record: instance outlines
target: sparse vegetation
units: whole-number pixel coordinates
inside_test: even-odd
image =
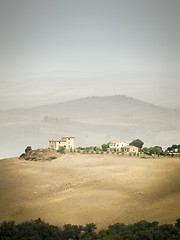
[[[62,154],[66,153],[65,152],[66,147],[64,146],[60,146],[58,150],[56,151],[59,152]]]
[[[49,159],[53,159],[51,160],[58,158],[55,156],[50,156]]]
[[[56,150],[48,149],[40,149],[32,150],[30,146],[29,146],[25,149],[25,153],[21,154],[19,158],[22,159],[32,161],[38,161],[53,160],[60,156],[60,155]]]

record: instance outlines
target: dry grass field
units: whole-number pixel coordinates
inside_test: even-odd
[[[107,227],[109,225],[117,222],[132,223],[140,220],[155,221],[162,223],[174,223],[176,219],[180,217],[180,179],[179,175],[180,165],[180,158],[174,158],[144,159],[133,157],[126,157],[111,155],[106,155],[66,154],[55,160],[51,161],[41,161],[37,162],[21,160],[15,158],[0,160],[0,223],[4,220],[14,220],[17,222],[34,219],[41,217],[44,221],[61,226],[66,223],[77,224],[84,224],[92,222],[97,224],[98,229]]]

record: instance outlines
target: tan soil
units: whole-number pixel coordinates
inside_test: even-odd
[[[34,219],[41,217],[44,221],[61,226],[66,223],[77,224],[84,224],[92,222],[96,223],[99,229],[104,228],[111,224],[118,222],[131,223],[144,219],[150,221],[158,221],[161,223],[174,223],[176,219],[180,217],[180,179],[179,175],[180,165],[180,158],[141,159],[134,157],[126,157],[111,155],[99,155],[93,154],[91,155],[77,154],[67,154],[52,161],[38,162],[21,160],[17,158],[6,159],[0,161],[0,223],[4,220],[14,220],[17,222]]]

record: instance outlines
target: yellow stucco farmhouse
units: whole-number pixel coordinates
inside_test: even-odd
[[[74,137],[70,136],[66,136],[64,137],[60,138],[62,139],[55,139],[49,140],[49,148],[51,149],[58,150],[59,148],[59,147],[63,146],[65,147],[67,151],[74,150]]]

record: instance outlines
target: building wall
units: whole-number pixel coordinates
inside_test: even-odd
[[[72,137],[68,137],[64,138],[66,139],[66,149],[70,151],[71,149],[74,150],[74,138]]]
[[[54,141],[49,141],[49,148],[54,149],[55,151],[56,147],[56,142]]]
[[[49,148],[57,150],[60,148],[58,147],[65,146],[67,151],[70,151],[71,149],[74,150],[74,137],[62,137],[64,138],[60,139],[49,141]]]
[[[121,149],[122,147],[127,145],[127,143],[122,141],[120,142],[109,144],[109,147],[110,151],[114,151],[115,148],[117,152],[121,152]]]
[[[127,149],[126,146],[122,148],[122,152],[127,153],[138,153],[138,148],[134,146],[127,146]]]
[[[57,141],[56,144],[56,148],[54,149],[59,150],[59,147],[64,146],[66,147],[66,141],[62,142],[63,141]]]

